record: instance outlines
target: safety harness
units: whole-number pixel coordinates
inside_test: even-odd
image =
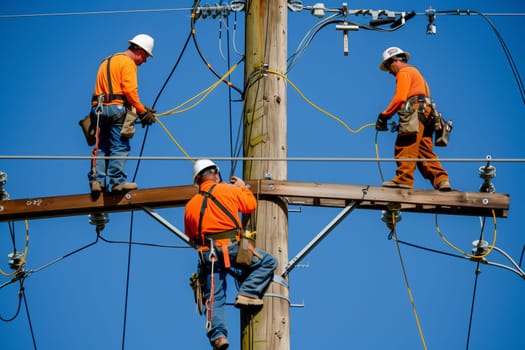
[[[226,209],[223,204],[219,202],[217,198],[211,194],[216,185],[215,183],[208,191],[200,191],[198,193],[204,197],[201,207],[198,226],[198,233],[201,240],[201,245],[198,249],[199,253],[210,250],[209,257],[211,264],[211,279],[210,296],[205,304],[206,308],[206,329],[210,330],[213,316],[213,312],[215,288],[214,274],[215,264],[217,257],[215,250],[215,246],[221,248],[223,259],[223,263],[224,267],[229,269],[231,265],[228,249],[228,245],[234,238],[237,242],[240,236],[241,228],[238,222],[232,213]],[[202,231],[202,222],[208,203],[208,199],[211,199],[232,221],[235,225],[235,229],[228,231],[212,234],[205,235]]]
[[[208,191],[199,191],[199,194],[204,197],[201,207],[198,226],[198,234],[201,239],[201,245],[198,249],[199,252],[206,251],[213,248],[215,245],[220,248],[223,254],[224,264],[224,268],[230,268],[231,264],[227,245],[234,239],[239,242],[242,229],[235,217],[223,204],[219,202],[217,198],[211,194],[216,185],[215,183]],[[235,229],[223,232],[205,235],[202,231],[202,222],[208,203],[208,199],[212,200],[218,208],[222,210],[232,221],[235,225]]]
[[[91,153],[92,159],[92,173],[96,175],[96,158],[98,155],[99,148],[100,128],[100,117],[102,113],[103,109],[103,103],[108,103],[114,100],[122,100],[125,106],[129,105],[127,99],[125,95],[117,94],[113,94],[113,88],[110,71],[110,61],[113,56],[107,57],[107,64],[106,71],[110,93],[109,95],[104,94],[98,95],[94,95],[92,98],[92,102],[97,102],[95,110],[96,116],[95,143],[94,147]]]
[[[115,100],[119,100],[123,101],[124,106],[128,106],[129,104],[125,95],[121,94],[114,94],[113,92],[113,88],[110,71],[110,64],[111,58],[115,55],[112,55],[106,59],[107,61],[106,72],[108,81],[109,89],[109,94],[93,95],[92,100],[92,102],[100,102],[100,97],[102,97],[102,102],[105,103],[109,103]]]

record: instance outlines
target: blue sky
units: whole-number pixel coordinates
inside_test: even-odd
[[[427,35],[425,11],[431,5],[437,10],[469,9],[488,14],[525,13],[523,1],[443,1],[431,4],[412,1],[352,1],[348,8],[415,12],[419,14],[394,33],[360,30],[349,34],[349,56],[343,56],[343,36],[333,25],[322,29],[287,76],[308,98],[355,129],[375,121],[377,114],[387,106],[394,90],[394,78],[378,70],[383,49],[396,45],[411,53],[411,62],[423,72],[442,113],[455,123],[449,147],[436,149],[450,175],[452,186],[461,191],[477,192],[482,182],[477,171],[489,154],[496,168],[495,191],[510,194],[509,217],[497,219],[497,246],[518,262],[525,242],[522,223],[525,195],[522,189],[525,153],[521,140],[525,107],[511,68],[493,30],[481,16],[437,16],[437,35]],[[190,29],[190,1],[5,1],[0,5],[0,30],[4,39],[1,71],[3,122],[0,143],[0,170],[9,175],[5,188],[12,199],[32,198],[87,193],[89,161],[75,157],[90,155],[76,122],[87,113],[99,61],[112,53],[126,49],[127,40],[141,32],[155,37],[154,58],[139,68],[140,98],[151,106],[182,50]],[[102,241],[42,269],[45,265],[95,241],[95,229],[86,216],[29,220],[29,247],[26,270],[38,270],[25,279],[25,293],[31,324],[24,303],[14,321],[0,323],[0,349],[33,349],[30,324],[38,349],[121,349],[191,349],[208,349],[203,317],[197,315],[188,281],[197,261],[194,250],[183,248],[183,242],[143,212],[134,212],[132,226],[130,213],[112,213],[102,235],[103,239],[122,242],[132,241],[165,245],[170,248],[132,245],[127,309],[125,305],[128,244]],[[292,349],[338,348],[345,349],[423,349],[403,277],[396,247],[378,211],[354,210],[290,275]],[[376,158],[373,127],[353,135],[339,123],[316,110],[289,87],[287,94],[288,112],[288,157],[302,159],[288,162],[288,180],[379,186],[381,179],[376,162],[354,160]],[[429,349],[466,349],[474,287],[476,263],[401,245],[401,250],[425,340]],[[525,326],[524,280],[514,272],[492,266],[480,266],[472,316],[469,349],[525,349],[525,341],[521,334]],[[190,157],[217,157],[224,174],[230,174],[231,130],[235,141],[242,105],[233,101],[230,118],[228,88],[222,84],[199,105],[187,112],[161,119]],[[136,174],[136,161],[128,161],[127,172],[143,188],[190,184],[192,165],[157,123],[149,129],[143,153],[144,157],[181,157],[174,160],[142,160]],[[155,107],[160,112],[167,111],[212,85],[218,78],[211,74],[191,42]],[[340,212],[337,208],[290,207],[289,220],[289,255],[290,259]],[[456,253],[437,235],[434,215],[403,213],[397,229],[400,240],[447,253]],[[197,21],[196,38],[205,57],[220,74],[228,71],[226,22],[219,41],[220,20],[208,18]],[[443,215],[438,218],[441,232],[460,249],[469,252],[480,235],[482,221],[477,217]],[[525,16],[494,16],[490,17],[511,53],[520,75],[525,75],[523,39]],[[288,55],[292,54],[308,30],[319,20],[306,11],[288,13]],[[10,231],[14,231],[18,251],[25,245],[24,221],[0,225],[0,269],[8,272],[7,256],[13,249]],[[229,17],[230,62],[238,62],[244,46],[244,13]],[[394,175],[393,150],[394,134],[381,133],[377,142],[385,181]],[[0,317],[12,318],[18,309],[18,282],[0,289]],[[231,349],[239,349],[239,310],[228,308]],[[159,213],[182,230],[182,207],[159,210]],[[132,142],[132,156],[138,156],[145,133],[140,127]],[[487,217],[482,235],[492,244],[494,233],[494,221]],[[242,88],[244,70],[242,64],[232,75],[233,84]],[[92,14],[101,11],[172,9],[168,11]],[[503,255],[493,251],[487,260],[512,266]],[[430,184],[417,173],[415,187],[430,190]],[[70,14],[57,16],[6,16],[53,13]],[[228,297],[233,302],[236,287],[230,282]],[[341,7],[340,1],[323,1],[327,7]],[[361,16],[348,19],[367,24],[369,18]],[[232,171],[241,177],[241,165]],[[125,307],[127,331],[123,334]],[[233,90],[232,101],[240,98]]]

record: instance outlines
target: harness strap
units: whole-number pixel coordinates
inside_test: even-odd
[[[227,245],[231,242],[232,238],[238,239],[240,227],[237,221],[231,212],[226,209],[223,204],[219,202],[217,198],[211,194],[216,185],[215,183],[208,191],[199,191],[199,194],[204,197],[201,207],[198,226],[198,233],[201,238],[201,247],[197,250],[201,251],[205,251],[207,247],[207,240],[202,230],[202,222],[206,208],[207,208],[208,199],[211,199],[232,221],[236,227],[234,230],[213,234],[207,235],[217,246],[221,248],[223,259],[224,268],[231,268],[231,263]],[[210,243],[211,246],[214,243]]]
[[[99,96],[102,96],[103,99],[102,102],[107,103],[111,102],[115,100],[120,100],[124,101],[125,105],[127,103],[127,99],[125,95],[121,94],[111,94],[107,95],[103,94],[104,95],[93,95],[92,100],[92,102],[94,102],[98,101]]]
[[[231,263],[229,254],[228,249],[228,244],[232,241],[228,239],[222,239],[224,240],[220,240],[216,241],[216,243],[217,247],[221,248],[222,253],[223,257],[223,261],[224,267],[228,269],[231,267]]]
[[[113,88],[110,71],[110,64],[111,58],[114,56],[111,56],[107,58],[107,62],[106,71],[109,88],[109,95],[104,94],[100,95],[94,95],[92,98],[92,102],[98,101],[99,97],[102,96],[103,100],[104,103],[108,103],[113,101],[114,100],[122,100],[126,106],[128,103],[126,96],[122,94],[114,94],[113,92]]]

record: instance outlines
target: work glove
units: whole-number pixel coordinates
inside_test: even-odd
[[[377,119],[375,127],[377,131],[386,131],[388,130],[387,119],[383,118],[381,113],[380,113]]]
[[[154,114],[157,111],[154,109],[152,109],[148,107],[145,107],[145,111],[143,113],[139,114],[139,116],[143,129],[146,125],[150,125],[156,121],[156,118]]]

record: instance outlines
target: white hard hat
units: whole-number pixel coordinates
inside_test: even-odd
[[[397,47],[389,47],[383,52],[382,57],[382,61],[379,67],[381,71],[388,71],[388,70],[385,66],[385,62],[389,59],[393,57],[401,55],[405,55],[407,61],[409,60],[410,56],[410,54]]]
[[[137,46],[144,50],[148,55],[148,56],[153,57],[152,50],[153,52],[154,43],[154,39],[150,36],[146,34],[138,34],[132,39],[128,41],[129,43]]]
[[[218,173],[220,171],[219,167],[212,161],[208,159],[200,159],[195,162],[193,169],[193,182],[195,185],[199,174],[204,171],[204,170],[209,168],[214,167],[216,168]]]

